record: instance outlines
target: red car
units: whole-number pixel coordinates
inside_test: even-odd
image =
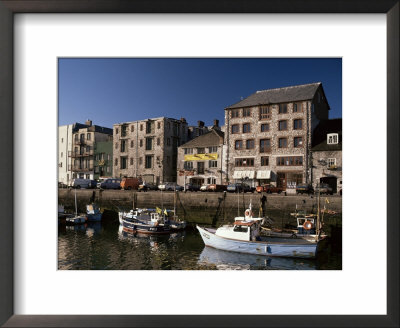
[[[263,192],[270,193],[276,193],[280,194],[280,193],[285,190],[281,187],[277,187],[273,185],[269,184],[264,184],[264,185],[256,187],[256,191],[259,193]]]

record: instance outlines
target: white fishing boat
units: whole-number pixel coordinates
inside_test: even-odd
[[[75,190],[75,216],[70,217],[66,218],[66,223],[69,224],[81,224],[86,222],[87,220],[87,216],[85,215],[78,215],[77,210],[77,203],[76,192],[76,188]]]
[[[208,246],[227,251],[260,255],[285,257],[308,258],[315,258],[318,244],[318,239],[304,239],[282,238],[261,236],[260,233],[263,218],[253,218],[251,203],[249,209],[245,210],[245,217],[236,217],[233,225],[225,225],[217,229],[207,228],[196,226],[206,246]]]

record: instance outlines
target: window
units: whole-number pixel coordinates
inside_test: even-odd
[[[115,134],[118,134],[119,132],[118,128],[115,128]]]
[[[127,157],[121,157],[121,167],[119,168],[123,169],[126,169],[127,167]]]
[[[135,147],[134,146],[134,142],[135,141],[131,140],[130,145],[131,148]]]
[[[197,173],[200,174],[204,174],[204,162],[198,162],[197,165]]]
[[[270,139],[260,139],[260,153],[270,152],[271,150],[271,146]]]
[[[336,158],[328,158],[327,163],[328,168],[336,168]]]
[[[239,116],[239,109],[235,109],[231,110],[231,118],[238,118]]]
[[[146,150],[152,150],[153,148],[153,138],[146,138]]]
[[[139,159],[139,165],[142,165],[143,163],[143,159],[141,156]]]
[[[205,154],[205,148],[197,148],[197,154]]]
[[[121,127],[121,137],[126,137],[127,133],[127,127],[128,126],[124,125],[122,126]]]
[[[91,140],[91,134],[89,133],[87,133],[87,140]]]
[[[143,124],[140,124],[140,131],[143,131]]]
[[[157,145],[160,145],[160,138],[157,138]]]
[[[146,123],[146,133],[148,134],[152,132],[152,123],[153,122],[149,121],[147,122]]]
[[[285,120],[281,120],[283,121],[279,121],[278,124],[278,130],[280,131],[287,130],[287,121]]]
[[[121,152],[125,152],[126,150],[126,140],[121,140],[121,149],[120,147],[121,151]]]
[[[161,127],[161,122],[157,122],[157,128],[160,129]]]
[[[269,164],[269,157],[265,156],[262,156],[261,159],[261,166],[268,166]]]
[[[243,127],[243,133],[250,133],[251,131],[251,127],[250,123],[244,123],[242,129]]]
[[[235,124],[236,125],[232,125],[231,130],[231,132],[232,134],[239,133],[239,125]]]
[[[61,152],[61,159],[63,156],[63,152]]]
[[[131,125],[131,132],[134,132],[134,125]]]
[[[299,156],[291,156],[287,157],[277,157],[276,161],[277,161],[276,165],[279,166],[299,166],[303,164],[303,157]]]
[[[211,178],[207,178],[207,183],[210,184],[216,184],[216,178],[210,177]]]
[[[243,117],[250,117],[251,115],[251,109],[249,108],[244,108],[243,111]]]
[[[144,146],[143,145],[143,139],[140,139],[140,147]]]
[[[252,139],[248,140],[246,140],[246,149],[254,149],[254,140]]]
[[[118,143],[115,143],[115,149],[118,149]]]
[[[153,156],[151,155],[146,155],[145,158],[145,168],[152,168],[153,166]]]
[[[270,126],[269,123],[264,123],[266,124],[261,124],[261,132],[266,132],[270,130]]]
[[[293,106],[293,112],[295,113],[302,112],[302,103],[294,103]]]
[[[184,154],[193,154],[193,148],[184,148]]]
[[[87,146],[86,149],[86,153],[90,153],[91,148],[89,147],[91,146]]]
[[[302,147],[303,145],[302,137],[294,137],[294,147]]]
[[[209,163],[209,168],[215,168],[219,165],[217,165],[217,161],[215,160],[210,160]]]
[[[184,169],[187,170],[192,170],[193,168],[193,162],[191,161],[187,161],[189,162],[184,162]]]
[[[211,146],[213,147],[209,147],[209,153],[216,153],[218,151],[218,147],[216,146]]]
[[[272,119],[271,118],[271,108],[267,106],[263,107],[260,108],[260,120]]]
[[[279,114],[286,114],[287,112],[287,104],[279,104]]]
[[[250,167],[254,166],[254,158],[236,158],[235,161],[235,166],[238,167]]]
[[[242,149],[242,140],[236,140],[235,143],[235,149],[238,150]]]
[[[115,166],[118,166],[118,159],[115,159]]]
[[[287,148],[287,138],[279,138],[279,142],[278,147],[281,148]]]
[[[302,129],[302,119],[295,119],[293,123],[293,129],[296,130]]]
[[[62,144],[64,139],[62,138],[61,138],[61,142]]]
[[[327,135],[327,143],[330,144],[338,144],[339,138],[337,133],[332,133]]]

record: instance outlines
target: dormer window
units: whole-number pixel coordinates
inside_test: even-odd
[[[338,144],[339,140],[338,134],[336,133],[330,133],[332,134],[327,134],[327,144]]]

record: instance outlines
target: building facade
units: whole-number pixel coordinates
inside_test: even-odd
[[[225,171],[222,169],[225,162],[224,153],[224,133],[219,130],[214,124],[215,128],[211,128],[210,131],[184,144],[178,148],[178,162],[177,166],[178,172],[178,184],[182,186],[188,183],[199,186],[203,184],[223,184],[225,181]]]
[[[79,128],[83,128],[86,126],[80,123],[73,123],[75,124],[64,125],[58,127],[58,182],[68,185],[69,181],[72,179],[71,162],[71,158],[67,155],[72,151],[73,141],[73,135]]]
[[[331,120],[321,121],[314,132],[313,146],[311,150],[312,162],[312,183],[314,188],[321,183],[326,183],[330,185],[333,191],[333,193],[342,194],[342,119],[333,119]]]
[[[108,141],[99,141],[94,144],[94,179],[108,178],[113,177],[113,143],[112,139]]]
[[[96,125],[92,125],[92,120],[87,120],[84,127],[77,129],[77,131],[73,132],[72,141],[72,148],[68,155],[70,158],[70,170],[72,173],[72,178],[76,178],[95,179],[95,159],[94,155],[95,153],[96,143],[108,141],[112,140],[112,129]]]
[[[311,157],[312,135],[314,130],[320,121],[328,119],[329,108],[321,82],[303,85],[258,91],[237,103],[225,108],[225,138],[227,146],[227,181],[232,182],[244,182],[252,186],[256,186],[265,183],[271,183],[283,188],[289,192],[294,192],[297,184],[311,182],[311,170],[312,166]]]
[[[187,141],[188,128],[186,120],[182,117],[180,120],[164,117],[114,124],[113,129],[113,168],[114,176],[119,177],[138,177],[147,182],[152,182],[158,184],[162,182],[172,182],[176,181],[177,175],[177,157],[178,147]]]

